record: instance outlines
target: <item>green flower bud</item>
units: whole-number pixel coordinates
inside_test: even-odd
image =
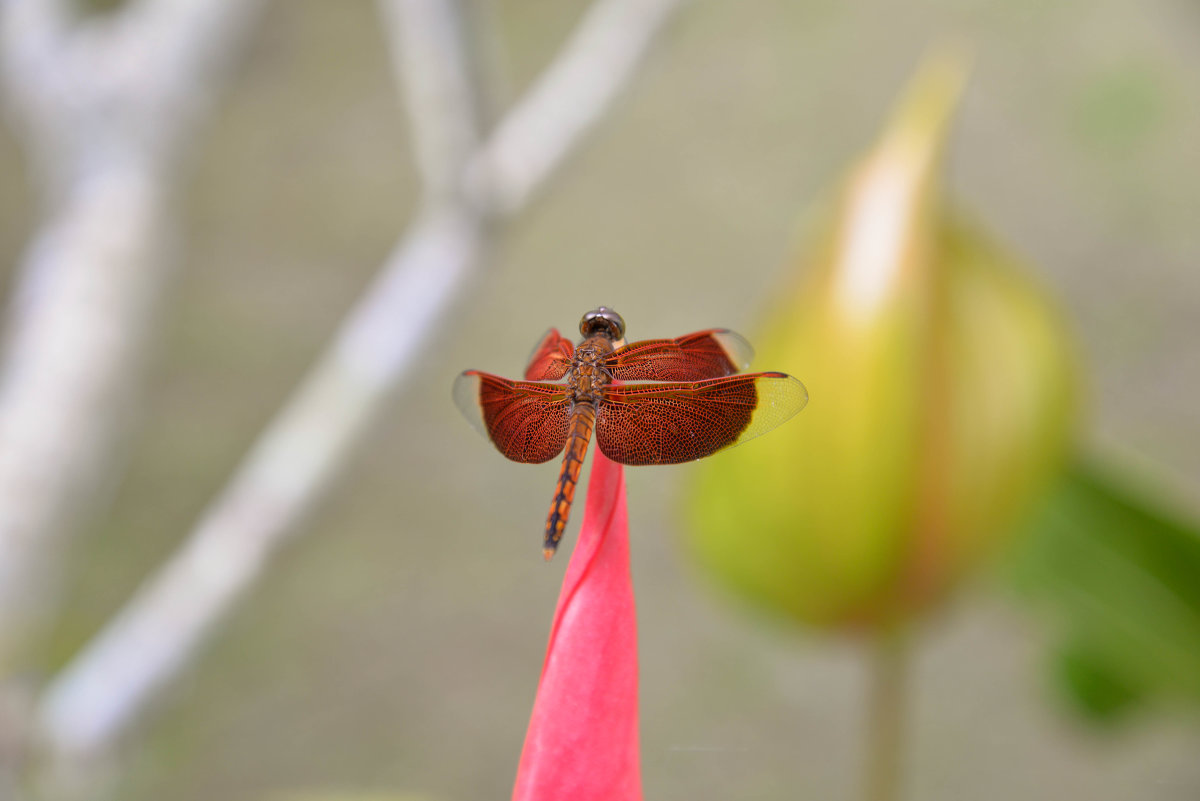
[[[958,60],[941,59],[924,68],[876,147],[851,174],[806,262],[800,287],[786,294],[759,338],[755,368],[789,372],[804,381],[811,395],[807,410],[776,432],[699,465],[690,499],[689,544],[705,568],[756,602],[803,622],[838,627],[887,627],[929,607],[986,556],[1059,470],[1071,437],[1075,368],[1063,326],[1047,297],[1005,252],[943,209],[937,180],[946,130],[965,75]]]

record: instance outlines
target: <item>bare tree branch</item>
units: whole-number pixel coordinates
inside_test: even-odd
[[[38,169],[38,187],[53,200],[97,170],[132,168],[155,170],[168,169],[218,89],[236,51],[264,0],[139,0],[114,13],[84,19],[70,13],[66,0],[7,0],[0,6],[0,78],[4,83],[6,106],[17,129],[22,132]]]
[[[618,0],[593,4],[549,70],[542,74],[525,97],[505,116],[477,159],[470,165],[467,180],[473,192],[485,198],[485,205],[497,214],[518,212],[560,165],[581,138],[602,118],[621,89],[629,82],[657,34],[682,0]]]
[[[518,105],[487,144],[469,159],[428,139],[471,141],[466,131],[446,132],[473,117],[464,108],[470,93],[435,91],[434,87],[453,86],[468,71],[446,65],[445,43],[436,49],[417,41],[437,41],[439,34],[417,28],[435,24],[429,0],[390,0],[385,8],[396,25],[388,31],[394,48],[417,47],[395,59],[406,74],[417,58],[428,75],[406,77],[407,98],[432,203],[399,242],[374,285],[347,318],[338,335],[181,549],[50,687],[40,707],[39,726],[52,753],[84,755],[100,751],[117,739],[153,696],[169,682],[248,587],[344,463],[356,439],[374,424],[382,398],[403,382],[486,254],[488,216],[518,211],[589,130],[628,79],[677,0],[599,0],[525,102]],[[445,167],[457,157],[458,176],[476,176],[456,191],[446,189],[457,180]],[[458,52],[453,63],[464,66],[466,58]]]
[[[464,19],[454,0],[380,0],[380,9],[392,38],[390,50],[396,81],[406,99],[405,107],[413,130],[416,164],[421,173],[426,202],[443,200],[458,192],[464,164],[479,144],[478,91],[472,84],[473,66],[468,56]]]
[[[5,105],[15,127],[22,133],[38,167],[40,183],[45,184],[49,166],[47,159],[57,137],[55,133],[65,127],[59,122],[67,112],[60,101],[64,94],[61,85],[70,81],[75,70],[66,66],[67,34],[72,22],[66,0],[8,0],[0,9],[0,79],[3,83]]]
[[[7,108],[32,155],[46,216],[23,260],[10,313],[0,385],[0,677],[11,669],[40,620],[53,609],[55,565],[65,540],[105,475],[123,415],[133,400],[147,330],[169,260],[171,172],[185,138],[214,89],[213,78],[229,61],[229,51],[260,0],[143,0],[111,15],[85,19],[73,17],[62,0],[7,0],[0,4],[0,37]]]

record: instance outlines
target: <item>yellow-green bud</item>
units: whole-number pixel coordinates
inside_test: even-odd
[[[987,555],[1058,470],[1071,437],[1075,372],[1067,336],[1045,293],[1004,252],[942,208],[938,177],[945,132],[962,84],[963,69],[957,60],[941,59],[922,71],[877,146],[851,174],[805,261],[801,285],[786,294],[757,339],[756,368],[786,371],[806,382],[811,400],[803,413],[773,433],[698,466],[690,499],[689,544],[703,565],[724,582],[772,609],[809,624],[838,627],[886,627],[926,609]]]

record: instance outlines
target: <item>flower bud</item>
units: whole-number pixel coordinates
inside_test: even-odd
[[[943,208],[938,179],[945,135],[965,74],[959,61],[942,57],[923,69],[878,144],[852,172],[806,259],[800,285],[785,294],[758,338],[757,368],[786,371],[806,382],[811,399],[804,413],[770,435],[701,463],[691,492],[689,543],[702,565],[737,590],[769,608],[804,622],[835,627],[884,627],[910,617],[939,599],[1007,535],[1017,515],[1041,494],[1062,463],[1073,413],[1074,364],[1061,322],[1045,295],[1005,252]]]

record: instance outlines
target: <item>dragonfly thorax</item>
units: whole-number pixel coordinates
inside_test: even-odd
[[[572,361],[572,366],[567,376],[568,383],[572,390],[573,399],[577,403],[582,402],[597,403],[603,390],[612,380],[602,362],[613,350],[611,341],[604,335],[590,336],[576,348]]]

